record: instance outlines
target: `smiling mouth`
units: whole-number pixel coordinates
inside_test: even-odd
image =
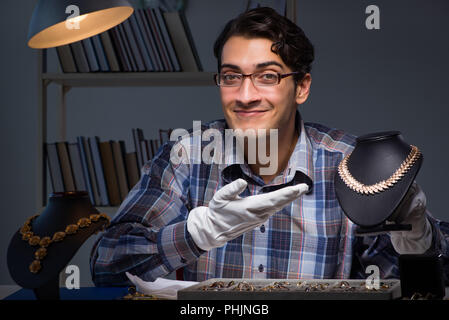
[[[268,111],[269,110],[234,110],[234,111],[238,116],[247,117],[259,116],[262,115]]]

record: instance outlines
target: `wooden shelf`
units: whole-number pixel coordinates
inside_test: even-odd
[[[41,78],[49,83],[52,82],[67,87],[125,87],[148,86],[159,86],[163,87],[178,86],[214,86],[213,72],[123,72],[111,73],[43,73]]]

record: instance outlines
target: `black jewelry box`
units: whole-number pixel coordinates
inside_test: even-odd
[[[443,263],[441,255],[434,253],[430,254],[404,254],[399,256],[399,264],[400,278],[402,297],[410,298],[417,295],[425,296],[435,299],[440,299],[444,297],[445,293],[445,285],[443,269]]]

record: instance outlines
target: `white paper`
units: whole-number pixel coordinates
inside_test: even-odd
[[[191,286],[199,283],[192,281],[187,281],[173,280],[162,278],[158,278],[152,282],[147,282],[139,278],[139,277],[126,272],[127,276],[130,280],[136,287],[137,292],[149,295],[153,295],[159,298],[177,300],[177,291]]]

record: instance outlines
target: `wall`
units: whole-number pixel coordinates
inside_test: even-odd
[[[447,137],[447,124],[449,100],[447,93],[449,66],[448,18],[449,2],[444,0],[424,1],[360,1],[298,0],[298,21],[316,47],[316,58],[312,73],[312,89],[310,99],[299,108],[305,121],[317,122],[358,134],[388,130],[400,130],[406,140],[422,148],[425,158],[418,180],[428,197],[428,208],[438,218],[449,220],[449,213],[446,209],[444,182],[449,179]],[[3,41],[0,53],[1,104],[0,131],[1,150],[0,255],[0,284],[13,284],[6,265],[6,252],[9,240],[26,218],[34,214],[35,209],[36,161],[37,71],[36,51],[26,47],[28,25],[35,1],[3,0],[0,23]],[[147,137],[156,136],[157,128],[174,127],[190,128],[193,120],[206,121],[222,117],[217,87],[168,88],[74,88],[67,95],[68,139],[72,142],[77,135],[91,136],[98,135],[102,140],[124,139],[128,148],[133,149],[131,128],[142,127]],[[226,21],[240,12],[241,0],[222,1],[190,0],[187,9],[187,15],[205,71],[215,71],[215,61],[212,51],[213,42]],[[57,141],[57,110],[58,94],[56,85],[49,85],[48,141]],[[80,265],[82,286],[91,284],[87,261],[93,237],[80,250],[71,263]],[[367,30],[365,26],[365,8],[370,4],[376,4],[380,9],[380,30]],[[55,68],[54,51],[49,51],[50,68]]]

